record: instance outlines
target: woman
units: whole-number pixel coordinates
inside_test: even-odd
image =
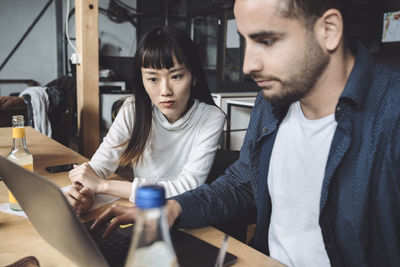
[[[195,188],[204,183],[212,165],[225,121],[225,115],[213,102],[194,43],[180,31],[166,27],[154,29],[145,35],[138,45],[135,57],[134,79],[135,83],[135,95],[125,101],[107,135],[89,163],[84,163],[70,171],[69,176],[74,185],[65,195],[79,215],[91,206],[93,193],[104,193],[134,200],[136,188],[144,184],[158,184],[165,187],[167,198]],[[119,165],[132,165],[134,177],[133,182],[102,179],[113,173]]]

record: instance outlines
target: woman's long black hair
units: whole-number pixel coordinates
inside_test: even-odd
[[[174,56],[179,65],[183,65],[191,72],[193,84],[190,96],[191,99],[197,99],[201,102],[204,102],[211,105],[215,105],[211,95],[198,52],[192,40],[182,31],[169,27],[158,27],[146,33],[138,44],[135,56],[134,73],[135,115],[133,131],[130,139],[120,145],[128,144],[126,149],[120,158],[120,164],[124,166],[131,164],[137,165],[139,160],[145,149],[151,131],[152,119],[152,103],[143,85],[141,68],[168,69],[174,66]]]

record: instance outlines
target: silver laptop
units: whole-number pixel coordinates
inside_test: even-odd
[[[72,208],[57,185],[47,179],[42,177],[19,166],[0,155],[0,176],[4,181],[8,188],[13,194],[34,226],[42,237],[46,240],[55,248],[79,266],[123,266],[128,250],[132,229],[128,232],[124,232],[124,235],[114,236],[120,239],[125,238],[127,244],[118,244],[125,247],[119,256],[110,255],[109,251],[112,248],[103,246],[111,245],[109,240],[99,240],[98,236],[95,236],[88,231],[86,226],[80,222]],[[219,249],[195,237],[181,231],[175,230],[170,233],[178,259],[182,266],[213,266]],[[233,264],[237,261],[237,257],[227,252],[223,266],[229,266]],[[124,237],[129,234],[129,238]],[[115,260],[110,260],[112,256]]]
[[[109,266],[99,249],[90,236],[84,225],[80,222],[72,208],[64,196],[62,192],[55,184],[48,180],[19,166],[3,157],[0,156],[0,175],[9,189],[14,195],[30,220],[41,236],[64,255],[80,266]]]

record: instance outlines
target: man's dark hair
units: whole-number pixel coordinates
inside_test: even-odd
[[[344,35],[347,35],[348,18],[347,14],[348,6],[351,1],[347,0],[284,0],[285,6],[280,9],[280,14],[285,17],[290,18],[297,19],[305,23],[305,26],[310,27],[314,24],[316,20],[324,14],[327,10],[332,9],[336,9],[340,11],[342,15],[343,19],[344,27]]]

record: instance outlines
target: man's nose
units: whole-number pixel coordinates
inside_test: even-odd
[[[250,75],[251,74],[254,72],[260,71],[262,67],[262,63],[261,56],[259,53],[255,52],[255,49],[252,49],[250,46],[246,45],[243,63],[243,70],[244,74]]]

